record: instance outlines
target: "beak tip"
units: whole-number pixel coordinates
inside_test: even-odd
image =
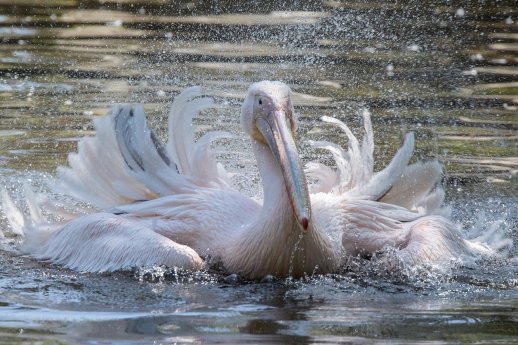
[[[302,226],[304,230],[305,231],[306,231],[309,225],[309,219],[306,217],[302,217],[300,221],[300,223]]]

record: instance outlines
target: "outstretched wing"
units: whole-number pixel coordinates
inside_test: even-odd
[[[200,255],[209,253],[207,248],[220,248],[214,244],[215,239],[224,240],[230,231],[236,230],[258,212],[259,204],[232,188],[226,170],[217,163],[209,147],[212,140],[230,135],[222,132],[210,132],[195,141],[191,121],[196,114],[213,104],[212,99],[201,97],[201,88],[195,87],[184,90],[174,101],[169,116],[169,138],[164,146],[147,124],[142,105],[115,105],[107,116],[95,120],[96,136],[80,139],[77,152],[69,155],[70,167],[60,167],[57,190],[102,209],[107,212],[81,215],[92,211],[75,209],[71,212],[43,195],[35,195],[27,185],[25,196],[29,211],[28,215],[19,210],[6,192],[1,190],[2,204],[14,233],[22,237],[20,251],[36,258],[50,261],[80,271],[110,271],[142,266],[163,265],[194,269],[201,269],[205,264]],[[52,220],[46,218],[50,213]]]
[[[435,215],[440,210],[444,197],[444,192],[438,185],[442,171],[441,165],[437,161],[423,162],[408,165],[413,151],[414,139],[411,133],[406,135],[404,141],[387,167],[377,173],[373,171],[373,153],[374,143],[369,111],[363,111],[365,134],[361,143],[344,123],[336,119],[326,117],[322,119],[339,127],[348,137],[348,149],[346,150],[333,143],[320,141],[310,143],[315,147],[331,151],[336,163],[336,170],[319,163],[309,162],[307,172],[316,182],[310,188],[315,193],[311,195],[315,222],[322,228],[343,230],[331,235],[340,237],[343,248],[349,255],[372,254],[388,245],[397,249],[401,260],[407,263],[435,262],[465,255],[494,255],[503,252],[511,245],[511,241],[491,232],[477,239],[467,240],[455,226],[445,218]]]
[[[230,179],[224,168],[217,162],[210,148],[210,143],[215,139],[231,136],[224,132],[209,132],[195,142],[192,126],[192,118],[202,110],[213,105],[213,99],[202,97],[202,90],[198,87],[192,87],[185,90],[175,98],[169,114],[168,129],[169,138],[166,145],[162,144],[147,124],[142,105],[115,105],[107,116],[94,120],[96,136],[81,139],[78,145],[78,152],[69,155],[69,167],[58,167],[59,183],[58,187],[60,191],[102,209],[178,193],[188,193],[200,187],[227,188],[231,186]]]
[[[343,121],[328,117],[323,117],[322,120],[338,127],[345,133],[348,139],[348,149],[345,150],[336,144],[323,141],[310,141],[312,147],[329,150],[336,161],[336,169],[332,169],[320,163],[309,162],[306,171],[309,176],[313,177],[317,181],[309,188],[314,192],[322,192],[344,197],[351,200],[368,200],[388,203],[426,214],[437,212],[441,205],[444,197],[444,191],[437,185],[442,173],[442,166],[436,161],[408,165],[414,149],[414,138],[412,133],[406,134],[404,141],[387,167],[379,172],[374,173],[373,154],[374,146],[372,125],[369,112],[364,109],[363,114],[365,134],[361,143]]]

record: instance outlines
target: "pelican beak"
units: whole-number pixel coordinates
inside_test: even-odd
[[[311,208],[309,194],[305,177],[300,159],[292,136],[290,127],[288,125],[285,111],[275,110],[262,117],[256,118],[256,125],[259,130],[265,139],[274,156],[280,165],[289,199],[295,216],[303,231],[306,232],[309,225],[311,214]]]

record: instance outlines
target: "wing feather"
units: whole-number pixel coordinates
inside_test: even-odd
[[[351,196],[365,198],[373,200],[377,200],[389,191],[395,181],[400,178],[408,164],[412,156],[414,145],[414,138],[413,133],[408,133],[405,137],[403,144],[396,153],[394,157],[386,168],[375,174],[363,185],[358,185],[349,192]]]
[[[441,177],[442,173],[442,167],[437,161],[425,162],[421,162],[407,166],[404,170],[403,174],[396,180],[392,184],[391,188],[380,200],[380,201],[405,207],[409,209],[416,209],[419,207],[425,207],[429,203],[428,207],[431,211],[436,210],[436,206],[437,202],[441,203],[442,199],[438,193],[433,201],[430,197],[427,202],[426,199]]]
[[[191,120],[202,110],[213,105],[213,100],[202,96],[202,88],[193,87],[185,90],[175,98],[169,114],[169,138],[166,145],[162,144],[147,124],[145,113],[142,105],[115,105],[107,116],[95,120],[96,137],[82,138],[78,145],[78,152],[69,155],[69,167],[58,167],[58,174],[60,179],[59,190],[64,193],[102,209],[110,208],[140,200],[148,200],[167,195],[191,192],[201,187],[222,188],[231,188],[230,178],[222,165],[218,164],[210,148],[211,141],[230,136],[223,132],[209,132],[195,143]]]
[[[389,164],[381,171],[374,173],[373,169],[374,163],[373,157],[374,143],[371,118],[368,110],[362,112],[365,133],[361,143],[343,121],[329,117],[323,117],[322,120],[338,127],[344,132],[348,140],[348,150],[343,149],[339,145],[325,141],[309,141],[312,147],[328,150],[332,154],[336,164],[336,171],[337,179],[333,183],[318,181],[318,186],[310,186],[310,189],[319,192],[327,192],[337,195],[343,195],[350,199],[361,200],[375,200],[408,207],[435,210],[437,202],[440,198],[439,192],[434,199],[429,199],[430,205],[426,205],[424,200],[435,186],[441,173],[440,164],[434,163],[408,165],[413,153],[414,145],[414,138],[413,133],[406,134],[402,144]],[[322,166],[313,166],[313,174],[318,173],[323,179],[324,173]],[[329,172],[325,172],[325,176],[330,176]],[[327,190],[322,189],[325,184]]]
[[[25,242],[23,250],[38,259],[50,261],[78,271],[101,272],[130,269],[137,267],[149,267],[157,265],[165,265],[169,267],[178,267],[186,269],[200,269],[204,267],[204,262],[195,251],[187,246],[179,244],[130,219],[107,213],[95,213],[72,221],[50,235],[48,240],[38,244],[31,241]]]

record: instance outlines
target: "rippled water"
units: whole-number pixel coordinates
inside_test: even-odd
[[[255,2],[124,1],[120,0],[87,1],[65,0],[0,2],[0,182],[16,197],[22,181],[28,180],[40,191],[82,136],[92,134],[91,119],[105,113],[114,102],[143,102],[154,127],[162,130],[168,104],[180,89],[193,84],[203,85],[223,106],[196,119],[199,131],[223,128],[239,134],[238,115],[239,101],[250,82],[265,79],[281,79],[292,86],[301,123],[299,142],[306,161],[321,153],[308,150],[304,140],[336,136],[332,129],[319,124],[318,117],[332,114],[359,130],[358,108],[368,107],[373,114],[377,157],[383,163],[395,151],[404,131],[416,131],[418,158],[439,158],[445,166],[445,184],[454,219],[471,235],[497,221],[508,236],[518,243],[518,12],[514,1],[488,3],[462,2],[398,2],[394,4],[373,1]],[[158,269],[133,273],[81,274],[11,254],[13,238],[7,238],[0,253],[0,343],[231,343],[518,343],[518,251],[515,244],[508,258],[458,264],[445,273],[430,267],[389,274],[376,259],[369,261],[353,260],[338,274],[294,280],[251,282],[213,272],[193,274]],[[249,194],[256,193],[257,174],[244,138],[220,144],[227,152],[220,158],[234,170],[256,177],[240,181]]]

